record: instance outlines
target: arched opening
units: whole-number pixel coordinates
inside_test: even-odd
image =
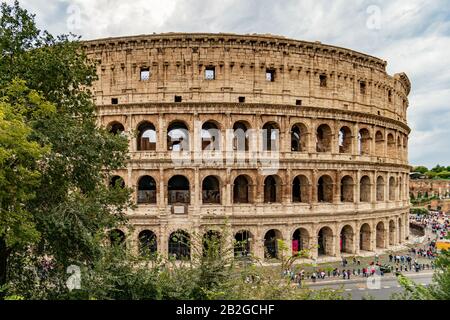
[[[189,180],[185,176],[177,175],[168,180],[168,204],[190,204],[190,187]]]
[[[324,124],[322,124],[317,128],[316,137],[316,151],[319,152],[331,152],[331,146],[332,134],[331,129],[328,125]]]
[[[363,176],[360,181],[360,202],[370,202],[371,200],[371,187],[370,178],[367,176]]]
[[[207,232],[206,232],[203,237],[203,256],[209,258],[213,259],[217,259],[222,253],[222,239],[221,234],[219,231],[211,230]]]
[[[215,151],[216,151],[220,150],[220,131],[218,127],[215,123],[211,122],[205,122],[202,127],[201,136],[202,150]]]
[[[377,131],[375,136],[375,140],[377,156],[384,156],[384,142],[385,142],[383,134],[381,131]]]
[[[307,230],[303,228],[298,228],[300,229],[296,229],[293,235],[292,240],[292,255],[294,256],[296,255],[303,250],[305,250],[309,249],[309,234]]]
[[[368,130],[364,128],[359,131],[358,138],[358,142],[359,154],[362,155],[370,155],[370,134]]]
[[[169,257],[175,258],[177,260],[186,260],[190,259],[191,250],[190,235],[183,230],[177,230],[170,235],[169,240],[168,249]]]
[[[352,151],[352,137],[351,130],[346,126],[345,126],[340,129],[339,134],[339,152],[342,153],[351,153]]]
[[[281,182],[279,177],[277,176],[269,176],[265,178],[264,183],[264,203],[274,203],[281,202],[280,195]]]
[[[251,252],[251,248],[250,243],[252,239],[251,233],[247,230],[241,230],[236,233],[234,239],[235,240],[234,245],[234,256],[237,258],[242,258],[247,257],[249,256]]]
[[[376,247],[379,248],[385,248],[385,229],[384,224],[383,222],[379,222],[376,227]]]
[[[392,220],[390,220],[389,225],[389,246],[391,246],[395,245],[395,230],[396,232],[395,222]]]
[[[292,127],[291,132],[291,151],[296,152],[306,152],[307,150],[307,130],[305,125],[301,124],[297,124]]]
[[[402,220],[400,217],[398,220],[398,243],[400,244],[402,243],[403,233],[403,229]]]
[[[249,134],[247,125],[243,122],[236,122],[233,127],[234,134],[233,143],[233,150],[238,151],[249,151]]]
[[[177,121],[169,125],[167,132],[167,147],[169,151],[189,151],[189,132],[187,127],[185,123]]]
[[[139,251],[141,255],[146,256],[151,256],[157,253],[157,239],[155,233],[149,230],[144,230],[139,233],[138,237],[139,241]]]
[[[266,233],[264,239],[265,258],[268,259],[274,259],[278,258],[279,251],[278,250],[278,240],[282,240],[281,231],[272,229],[267,232]]]
[[[137,203],[140,204],[155,204],[156,202],[156,183],[154,179],[150,176],[144,176],[139,179],[138,186],[138,192]]]
[[[341,202],[345,202],[350,203],[354,202],[354,182],[352,177],[350,176],[346,176],[341,179]]]
[[[263,152],[264,151],[275,151],[279,150],[279,126],[275,123],[271,122],[265,124],[262,129]]]
[[[116,188],[118,187],[123,189],[124,187],[125,189],[125,182],[123,178],[119,176],[113,176],[110,180],[110,187]]]
[[[389,200],[391,201],[395,201],[395,179],[394,177],[390,177],[389,182]]]
[[[360,245],[360,250],[367,251],[371,251],[371,233],[370,226],[366,223],[367,224],[363,224],[360,229],[360,242],[359,247]]]
[[[321,256],[332,256],[333,254],[333,234],[332,230],[328,227],[325,227],[321,228],[318,234],[318,255]]]
[[[202,202],[205,204],[220,204],[221,202],[220,182],[219,181],[215,176],[208,176],[203,180],[202,185]]]
[[[377,197],[377,201],[380,202],[384,201],[385,195],[385,182],[383,177],[381,176],[380,175],[377,179],[377,191],[376,189]]]
[[[340,252],[343,253],[353,253],[353,243],[354,235],[353,228],[349,225],[347,225],[342,228],[340,235]]]
[[[331,177],[327,175],[323,175],[325,176],[320,177],[318,181],[317,192],[317,197],[318,197],[317,201],[320,203],[332,203],[333,201],[333,181]]]
[[[118,229],[114,229],[109,232],[109,238],[111,246],[114,246],[125,245],[125,239],[126,241],[125,233],[122,231]]]
[[[298,175],[300,176],[295,177],[293,181],[292,188],[292,202],[297,203],[309,203],[310,201],[309,182],[307,177],[303,175]]]
[[[156,132],[155,128],[153,124],[149,122],[145,122],[141,124],[140,124],[138,128],[137,149],[139,151],[155,151],[156,149]]]
[[[125,130],[124,126],[121,123],[117,122],[113,122],[108,126],[109,128],[109,132],[115,135],[123,133]]]
[[[246,176],[242,175],[240,175],[234,180],[233,189],[233,203],[250,203],[250,185],[249,180]]]
[[[387,137],[388,146],[387,155],[388,157],[392,159],[395,158],[395,153],[396,155],[395,148],[395,142],[394,137],[390,132]]]

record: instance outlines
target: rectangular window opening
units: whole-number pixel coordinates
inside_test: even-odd
[[[111,104],[115,105],[118,104],[118,98],[111,98]]]
[[[179,96],[175,95],[174,100],[176,103],[181,103],[182,101],[182,96]]]
[[[245,97],[242,96],[238,98],[239,103],[245,103]]]
[[[325,75],[320,75],[319,80],[320,78],[320,87],[327,87],[327,76]]]
[[[270,82],[274,82],[275,80],[275,70],[273,69],[266,69],[266,80]]]
[[[215,78],[215,67],[206,67],[205,72],[205,79],[208,80],[214,80]]]
[[[143,81],[148,81],[150,77],[150,68],[146,67],[144,67],[140,69],[140,80]]]
[[[296,105],[299,106],[303,105],[302,104],[302,100],[298,99],[296,101]]]
[[[366,83],[364,82],[360,82],[360,92],[362,95],[366,94]]]

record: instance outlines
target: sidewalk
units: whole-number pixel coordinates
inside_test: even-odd
[[[344,279],[322,280],[318,280],[314,282],[310,280],[303,280],[303,284],[310,286],[318,286],[334,284],[354,284],[358,283],[365,282],[370,278],[358,276],[354,276],[349,279]],[[426,275],[433,275],[433,270],[427,270],[419,272],[411,271],[413,272],[400,273],[403,275],[414,278],[415,276]],[[382,276],[381,275],[382,279],[391,280],[396,279],[395,273],[390,273]]]

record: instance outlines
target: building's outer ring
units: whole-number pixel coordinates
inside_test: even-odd
[[[138,205],[127,213],[134,228],[133,232],[124,230],[128,239],[137,242],[141,231],[148,230],[155,234],[158,253],[168,255],[170,233],[181,229],[192,235],[201,234],[227,223],[231,231],[230,242],[238,231],[248,230],[251,254],[263,259],[265,248],[272,250],[271,236],[284,239],[290,250],[297,246],[310,249],[314,258],[319,255],[338,257],[343,253],[359,254],[363,251],[385,250],[404,243],[409,234],[408,219],[409,210],[407,144],[410,131],[406,119],[410,82],[405,74],[387,75],[385,61],[347,49],[268,35],[201,34],[170,34],[166,34],[93,40],[84,43],[88,56],[96,62],[99,79],[92,87],[98,108],[99,122],[105,126],[123,128],[130,138],[130,160],[127,167],[117,172],[126,185],[136,190],[134,197],[137,202],[138,193],[156,203]],[[217,141],[221,156],[229,156],[237,142],[229,131],[239,122],[256,131],[248,137],[247,163],[225,162],[221,164],[202,159],[202,124],[211,123],[220,130]],[[167,131],[170,125],[183,123],[189,134],[189,156],[196,160],[188,164],[178,164],[168,150]],[[184,175],[189,182],[189,205],[185,206],[185,214],[176,214],[168,198],[169,179],[176,175]],[[262,168],[268,155],[259,152],[264,141],[259,130],[271,125],[280,134],[272,136],[278,141],[276,156],[270,160],[277,170],[273,180],[268,181]],[[218,189],[202,192],[203,179],[209,176],[217,177]],[[140,178],[151,175],[154,187],[146,193],[138,190]],[[233,189],[248,190],[248,204],[236,204],[238,197]],[[220,204],[203,204],[203,197],[216,197],[220,190]],[[239,175],[244,175],[248,185],[233,186]],[[147,132],[147,141],[140,140],[139,130]],[[172,196],[186,196],[183,192],[170,191]],[[299,139],[294,131],[294,125],[298,125]],[[175,211],[183,209],[177,204]]]

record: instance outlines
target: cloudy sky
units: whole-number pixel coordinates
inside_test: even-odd
[[[406,72],[411,80],[413,87],[410,97],[408,119],[412,132],[410,140],[410,161],[412,165],[450,165],[450,0],[352,0],[212,0],[135,0],[131,1],[117,0],[22,0],[21,4],[35,14],[39,26],[55,34],[73,32],[87,39],[125,35],[146,34],[156,32],[222,32],[245,33],[270,33],[303,40],[317,41],[349,48],[376,56],[388,61],[388,73]]]

